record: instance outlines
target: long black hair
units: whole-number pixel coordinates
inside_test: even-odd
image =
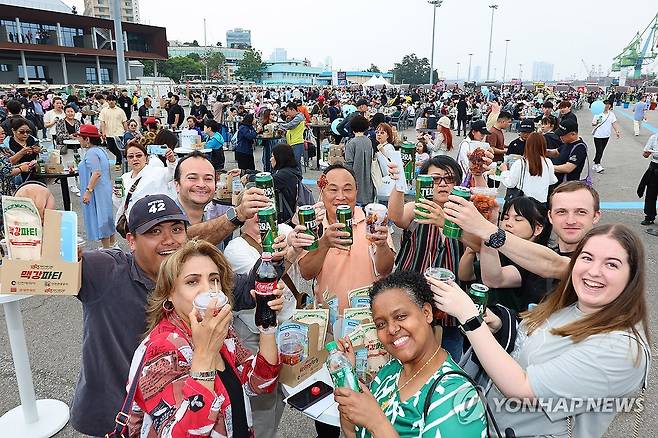
[[[288,167],[291,168],[297,168],[297,162],[295,158],[294,153],[290,145],[285,142],[283,142],[276,145],[272,150],[272,154],[275,160],[275,164],[274,169],[277,170]]]
[[[508,199],[505,203],[502,210],[502,216],[508,214],[510,208],[514,207],[515,212],[526,219],[534,230],[538,224],[543,227],[541,232],[532,242],[545,246],[547,245],[552,231],[552,226],[548,219],[548,209],[544,204],[537,201],[533,198],[524,196],[519,196]]]

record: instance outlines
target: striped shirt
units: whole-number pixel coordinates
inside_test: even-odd
[[[428,267],[439,267],[448,269],[454,273],[458,279],[459,262],[464,251],[464,246],[459,240],[446,238],[439,227],[427,224],[418,224],[413,222],[413,231],[405,230],[402,238],[401,247],[396,260],[397,271],[412,271],[423,273]],[[457,325],[455,318],[447,315],[441,323],[442,327],[452,327]]]
[[[484,407],[472,385],[461,376],[451,375],[444,377],[431,395],[427,393],[437,378],[449,371],[462,371],[449,355],[444,362],[420,389],[420,390],[405,401],[399,399],[398,386],[402,365],[399,360],[393,359],[381,369],[369,388],[390,422],[401,438],[421,437],[426,438],[450,437],[471,438],[483,438],[487,436]],[[358,427],[356,436],[360,438],[371,438],[372,436],[368,430]],[[431,396],[431,402],[426,416],[422,415],[427,396]]]

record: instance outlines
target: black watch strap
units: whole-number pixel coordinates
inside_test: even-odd
[[[245,223],[238,219],[236,210],[234,207],[230,207],[226,213],[226,215],[230,222],[237,227],[240,227]]]
[[[475,330],[481,326],[484,321],[483,316],[478,314],[478,315],[469,319],[464,323],[459,326],[461,330],[463,333]]]
[[[505,243],[506,239],[506,235],[505,231],[500,228],[495,232],[491,235],[488,240],[484,242],[485,246],[490,247],[496,249],[501,248]]]

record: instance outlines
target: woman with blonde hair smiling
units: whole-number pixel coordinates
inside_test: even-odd
[[[253,437],[248,396],[271,391],[275,388],[280,367],[276,342],[274,333],[261,333],[258,353],[254,355],[242,346],[232,327],[232,272],[228,261],[216,247],[205,241],[190,240],[162,263],[156,286],[147,303],[147,336],[133,356],[127,394],[134,393],[134,402],[128,425],[131,437],[148,436],[187,437],[205,430],[204,436],[232,436],[236,438]],[[228,297],[228,303],[218,308],[218,298],[212,299],[204,313],[193,307],[194,298],[200,293],[221,290]],[[269,307],[278,312],[282,307],[281,286],[275,299],[269,302]]]

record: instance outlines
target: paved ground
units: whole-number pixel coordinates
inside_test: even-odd
[[[70,402],[79,371],[82,330],[82,317],[81,306],[75,298],[48,298],[34,297],[25,300],[21,303],[34,383],[38,398],[54,398]],[[618,115],[622,129],[622,140],[612,139],[604,158],[605,174],[594,174],[594,183],[604,201],[638,201],[635,191],[638,181],[648,164],[648,160],[642,158],[641,151],[650,133],[646,128],[640,137],[634,137],[630,120],[622,115]],[[643,217],[641,210],[624,208],[604,211],[603,222],[620,222],[628,225],[642,236],[647,249],[648,292],[658,288],[657,265],[658,251],[657,238],[647,235],[639,224]],[[0,364],[0,379],[4,384],[0,386],[0,413],[4,413],[19,403],[3,312],[0,310]],[[296,412],[286,409],[279,431],[280,437],[313,437],[313,423]],[[654,437],[658,428],[658,418],[653,414],[658,406],[658,393],[653,385],[648,392],[647,413],[643,416],[641,437]],[[629,435],[633,421],[629,414],[616,418],[608,433],[608,437],[620,437]],[[590,156],[594,156],[593,143],[589,134],[590,112],[584,108],[578,114],[585,140],[590,146]],[[649,292],[652,321],[651,327],[655,339],[658,320],[658,298]],[[56,436],[60,438],[81,436],[68,425]],[[654,111],[649,117],[654,129],[658,128],[658,112]],[[13,436],[11,431],[1,430],[1,438],[31,438]],[[310,170],[304,177],[316,180],[318,173]],[[73,208],[79,212],[79,198],[73,197]],[[507,134],[510,141],[515,134]]]

